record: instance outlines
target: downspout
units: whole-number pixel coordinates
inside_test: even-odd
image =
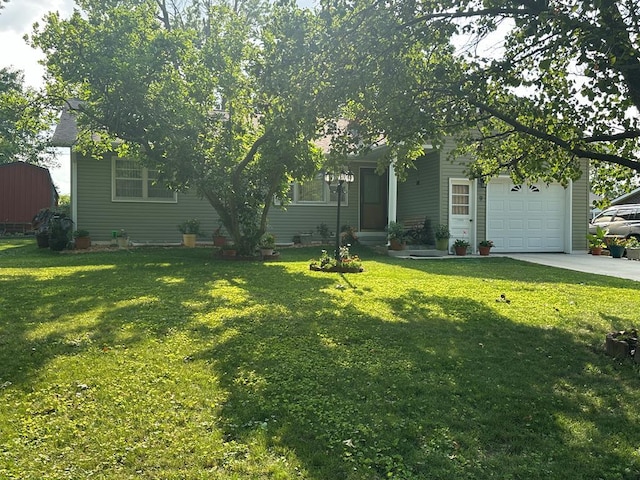
[[[569,180],[569,183],[565,191],[565,205],[568,205],[568,208],[565,208],[565,214],[568,218],[565,222],[565,238],[564,253],[573,253],[573,180]],[[588,190],[587,192],[587,198],[588,196]]]
[[[395,173],[395,168],[392,162],[389,167],[388,178],[388,223],[397,221],[397,177]]]
[[[77,158],[76,154],[73,150],[73,147],[69,147],[70,163],[70,182],[71,184],[70,193],[71,218],[78,229],[78,225],[77,198]]]

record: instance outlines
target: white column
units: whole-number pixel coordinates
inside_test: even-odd
[[[395,169],[393,164],[389,165],[388,178],[388,222],[393,222],[397,221],[397,177],[395,173]]]

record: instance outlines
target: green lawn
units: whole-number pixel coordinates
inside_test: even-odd
[[[640,283],[549,268],[495,257],[418,261],[393,259],[362,250],[365,273],[340,275],[308,271],[309,259],[319,256],[319,248],[283,250],[280,262],[233,262],[214,259],[209,249],[157,248],[72,255],[36,249],[34,240],[1,240],[0,245],[0,479],[138,478],[143,479],[385,479],[637,479],[640,475],[640,380],[638,367],[628,361],[616,361],[604,355],[602,345],[606,332],[640,324]]]

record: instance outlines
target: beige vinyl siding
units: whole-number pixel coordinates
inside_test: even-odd
[[[450,157],[450,153],[456,146],[454,139],[451,137],[447,137],[441,149],[440,173],[439,177],[440,183],[439,197],[440,203],[440,218],[439,223],[448,224],[449,206],[449,179],[454,178],[460,179],[469,178],[465,171],[466,165],[471,161],[471,157],[461,157],[453,159]],[[477,203],[477,199],[473,200]]]
[[[573,182],[572,197],[572,217],[571,221],[572,225],[572,250],[577,251],[582,251],[587,250],[587,242],[586,237],[588,229],[588,220],[590,215],[589,192],[590,191],[588,174],[589,168],[589,162],[585,159],[581,159],[580,164],[583,174],[579,179]]]
[[[218,225],[216,213],[207,201],[199,199],[191,193],[179,194],[177,203],[163,203],[112,201],[112,175],[111,160],[99,160],[75,157],[77,164],[77,228],[89,230],[93,241],[109,241],[114,230],[125,229],[133,242],[153,243],[180,242],[182,237],[176,226],[188,218],[196,218],[200,220],[203,233],[203,239],[210,240],[213,231]]]
[[[439,207],[438,203],[439,183],[439,152],[433,151],[416,160],[414,169],[408,170],[407,180],[398,183],[398,220],[406,224],[419,218],[422,222],[427,216],[435,227],[439,222]]]
[[[476,230],[476,240],[479,242],[486,239],[486,191],[486,186],[481,186],[479,181],[476,185],[477,194],[476,195],[476,217],[474,221]]]
[[[267,230],[275,235],[277,243],[285,243],[292,242],[295,235],[302,233],[313,233],[312,240],[321,240],[316,228],[324,222],[331,232],[335,232],[337,224],[337,204],[300,204],[296,205],[290,204],[284,207],[274,205],[270,207]],[[357,174],[354,181],[348,188],[347,205],[341,205],[341,226],[350,225],[357,230],[359,226],[359,212],[358,205],[359,179]]]
[[[218,225],[218,215],[210,204],[205,200],[200,199],[193,193],[179,193],[177,203],[165,203],[112,201],[112,178],[111,161],[77,158],[77,228],[87,229],[90,233],[93,241],[103,242],[111,240],[112,231],[125,229],[133,242],[148,243],[176,243],[181,241],[181,235],[177,228],[178,224],[189,218],[200,219],[203,235],[200,240],[210,241],[213,231]],[[285,210],[273,204],[270,208],[267,230],[275,235],[277,243],[287,243],[292,241],[294,235],[306,232],[314,232],[313,240],[320,239],[316,227],[325,222],[331,231],[335,231],[337,208],[335,204],[327,205],[311,205],[288,205]],[[358,228],[358,201],[359,181],[357,177],[349,189],[348,204],[341,207],[341,225],[351,225]]]

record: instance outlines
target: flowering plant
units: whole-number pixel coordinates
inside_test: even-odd
[[[626,242],[626,247],[629,248],[640,248],[640,240],[639,240],[635,237],[630,237]]]
[[[470,246],[470,244],[467,240],[461,239],[456,239],[453,245],[455,247],[462,247],[466,248]]]
[[[481,247],[493,247],[494,245],[494,244],[492,240],[484,240],[479,243],[480,248]]]
[[[183,234],[193,234],[200,235],[200,221],[197,219],[189,219],[178,225],[178,230]]]
[[[612,237],[607,237],[607,245],[610,246],[626,246],[626,244],[627,240],[625,238],[616,236],[610,236]]]
[[[362,263],[358,255],[352,255],[349,250],[350,245],[345,245],[339,248],[339,260],[333,257],[325,250],[321,250],[321,255],[318,261],[313,260],[310,264],[310,269],[328,272],[349,272],[354,273],[363,271]]]

